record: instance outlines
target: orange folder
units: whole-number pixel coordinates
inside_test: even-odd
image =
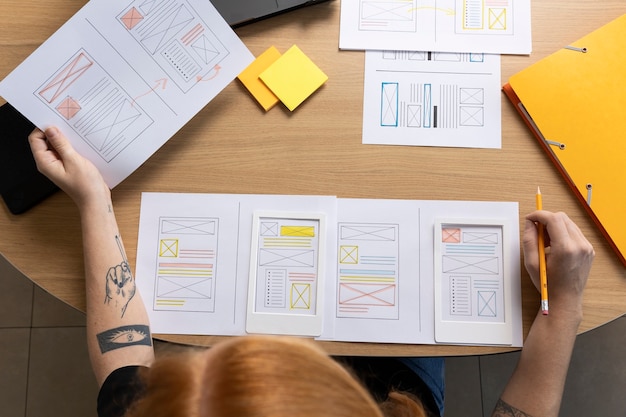
[[[504,91],[570,187],[616,252],[621,262],[626,266],[626,14],[512,76],[504,87]]]

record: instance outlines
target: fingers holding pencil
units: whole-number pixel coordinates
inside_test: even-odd
[[[524,249],[525,265],[537,288],[541,290],[539,264],[539,236],[538,225],[543,225],[545,229],[544,237],[547,248],[545,252],[546,266],[546,272],[550,294],[550,308],[554,309],[555,299],[564,300],[583,298],[582,294],[595,254],[592,246],[575,223],[564,212],[555,213],[543,210],[538,210],[526,216],[526,226],[524,234]]]

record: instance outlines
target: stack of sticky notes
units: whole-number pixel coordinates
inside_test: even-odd
[[[263,108],[267,111],[280,101],[291,111],[295,109],[328,80],[327,75],[304,54],[295,44],[288,51],[281,55],[279,51],[273,46],[264,52],[238,76],[239,79]]]

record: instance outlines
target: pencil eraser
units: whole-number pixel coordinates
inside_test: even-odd
[[[293,111],[297,107],[328,80],[328,76],[307,56],[295,45],[293,46],[264,71],[259,77],[267,86],[285,105],[289,110]]]

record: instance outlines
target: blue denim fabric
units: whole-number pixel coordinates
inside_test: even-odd
[[[407,358],[398,358],[399,360],[417,374],[430,389],[432,393],[440,412],[440,416],[444,416],[444,403],[445,381],[445,359],[440,357],[409,357]]]

